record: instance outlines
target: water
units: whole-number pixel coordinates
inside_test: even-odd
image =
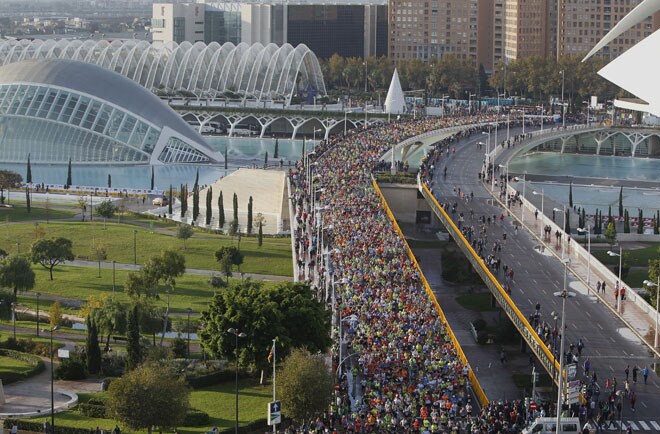
[[[224,165],[172,165],[154,166],[154,189],[167,190],[170,184],[176,187],[183,183],[191,184],[194,180],[197,171],[199,170],[200,184],[210,184],[242,167],[246,167],[255,164],[259,167],[263,167],[266,151],[269,156],[269,165],[277,165],[281,158],[285,167],[299,159],[302,153],[302,140],[286,140],[278,139],[278,160],[273,159],[275,140],[271,139],[212,137],[208,137],[207,140],[211,148],[223,154],[227,148],[228,160],[228,169],[224,170]],[[75,165],[71,168],[74,185],[107,187],[108,174],[112,176],[112,188],[149,188],[151,180],[151,168],[147,165]],[[67,173],[67,165],[32,164],[33,181],[48,184],[65,184]],[[26,164],[0,164],[0,169],[16,171],[26,178]],[[305,151],[314,149],[312,141],[308,140],[305,144]]]

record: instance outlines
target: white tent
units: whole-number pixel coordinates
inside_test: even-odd
[[[397,70],[395,68],[393,75],[385,102],[385,112],[392,114],[403,114],[405,106],[405,101],[404,96],[398,74]]]

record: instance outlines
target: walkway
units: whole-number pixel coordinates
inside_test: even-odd
[[[541,322],[552,323],[552,313],[561,313],[561,300],[552,294],[562,290],[564,277],[563,266],[554,255],[540,252],[537,248],[539,242],[535,235],[525,230],[516,230],[517,220],[506,216],[502,222],[493,223],[492,219],[499,216],[503,211],[499,204],[493,205],[490,189],[479,182],[478,173],[482,170],[483,152],[475,144],[483,137],[473,137],[462,146],[458,146],[456,155],[436,164],[434,193],[441,203],[456,204],[455,220],[463,213],[465,220],[463,225],[474,228],[475,238],[480,238],[479,232],[483,227],[487,239],[484,249],[484,256],[490,254],[494,240],[501,244],[501,252],[496,252],[502,263],[516,272],[511,282],[512,298],[524,315],[528,316],[534,312],[536,303],[541,303]],[[597,371],[601,386],[607,377],[617,377],[621,387],[625,377],[624,370],[627,365],[650,366],[654,361],[645,345],[638,340],[623,322],[619,321],[601,301],[589,294],[580,280],[568,276],[568,287],[579,294],[566,302],[567,346],[581,338],[586,343],[580,363],[584,361],[585,356],[591,359],[592,372]],[[639,383],[633,387],[637,395],[637,407],[636,420],[644,420],[660,414],[660,402],[657,398],[660,388],[657,376],[652,375],[647,386]],[[467,201],[460,198],[458,189],[468,195],[474,193],[474,199]],[[502,267],[496,275],[502,283],[506,284]],[[491,223],[478,223],[482,217],[491,219]],[[447,166],[447,177],[443,181],[442,174]],[[525,219],[532,222],[533,214]],[[472,210],[475,216],[470,218]]]

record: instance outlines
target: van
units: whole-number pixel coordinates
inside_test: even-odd
[[[556,432],[556,417],[549,417],[541,418],[539,417],[528,427],[522,430],[523,434],[580,434],[580,422],[579,418],[562,418],[560,424],[560,430]]]

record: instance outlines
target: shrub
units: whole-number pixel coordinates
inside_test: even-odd
[[[89,399],[88,399],[86,403],[86,404],[97,405],[103,406],[106,405],[107,399],[108,398],[102,397],[93,397]]]
[[[109,386],[117,377],[107,377],[103,379],[102,384],[102,391],[107,391]]]
[[[81,415],[88,417],[97,418],[106,418],[106,407],[103,405],[99,405],[87,403],[82,403],[78,405],[78,409]]]
[[[158,362],[164,360],[170,359],[172,354],[171,349],[167,347],[155,346],[150,346],[144,349],[144,353],[146,354],[145,359],[147,361],[151,361]]]
[[[5,372],[0,378],[4,384],[8,384],[26,379],[42,372],[45,368],[44,362],[36,356],[29,354],[12,350],[0,349],[0,355],[8,357],[31,364],[32,368],[29,370],[21,373],[17,372]]]
[[[6,342],[1,347],[19,352],[32,354],[44,357],[50,357],[50,346],[46,344],[36,343],[30,338],[25,339],[23,338],[16,340],[12,337],[9,337]]]
[[[195,409],[190,409],[186,414],[182,425],[189,427],[206,426],[210,424],[210,418],[208,414],[202,411]]]
[[[5,419],[3,425],[5,429],[11,429],[12,425],[17,425],[19,431],[25,431],[38,433],[43,432],[43,421],[34,422],[30,420]],[[58,434],[89,434],[89,430],[84,428],[80,428],[66,427],[58,425],[56,429]]]
[[[172,340],[171,345],[171,350],[174,358],[186,358],[188,354],[187,353],[187,342],[183,338],[177,337]]]
[[[111,353],[105,353],[102,359],[101,370],[101,374],[106,377],[117,377],[122,375],[125,371],[125,357],[123,354]]]
[[[62,360],[59,366],[55,369],[54,374],[57,379],[66,380],[78,380],[86,378],[86,364],[81,357],[77,356],[73,356],[72,352],[72,357],[68,358]]]

